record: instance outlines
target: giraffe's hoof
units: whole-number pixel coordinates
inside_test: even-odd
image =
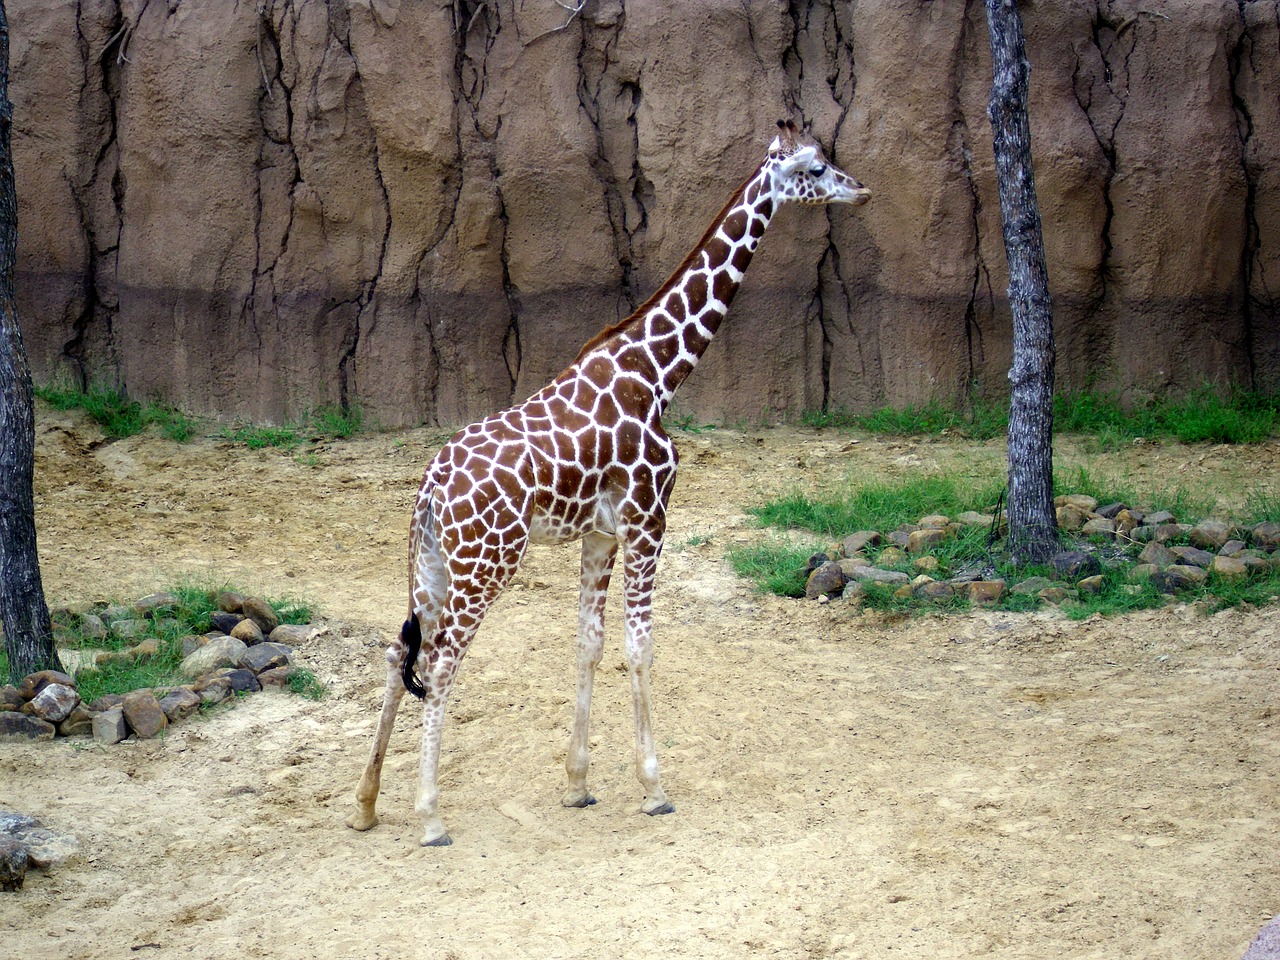
[[[421,841],[420,845],[424,847],[441,847],[451,845],[453,841],[447,833],[443,833],[433,838],[425,838]]]
[[[358,810],[347,818],[345,822],[348,827],[361,832],[366,831],[378,825],[380,821],[377,815],[372,811]]]
[[[583,808],[595,805],[598,801],[594,796],[588,793],[578,796],[566,796],[562,801],[562,806],[569,808]]]
[[[642,812],[652,816],[671,814],[675,812],[675,805],[669,801],[664,801],[651,809],[642,807]]]

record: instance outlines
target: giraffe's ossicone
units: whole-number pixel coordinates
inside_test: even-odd
[[[577,699],[567,763],[568,787],[561,803],[579,808],[596,802],[587,789],[589,716],[594,675],[603,655],[605,598],[616,558],[621,555],[624,598],[624,643],[634,702],[636,769],[645,793],[641,809],[653,815],[674,810],[661,786],[650,718],[649,670],[652,658],[651,601],[678,455],[660,420],[662,413],[702,355],[727,312],[752,257],[778,206],[789,201],[812,204],[866,202],[870,191],[826,160],[818,144],[781,120],[778,133],[760,166],[736,191],[694,249],[661,288],[632,315],[593,338],[565,371],[525,402],[464,428],[443,447],[425,471],[410,529],[411,600],[408,619],[389,651],[386,689],[373,747],[356,791],[357,810],[346,822],[359,831],[375,826],[381,770],[397,709],[407,690],[424,700],[424,723],[417,811],[424,823],[424,846],[451,842],[437,811],[437,771],[446,703],[456,671],[486,611],[517,570],[529,543],[583,540],[577,658]]]

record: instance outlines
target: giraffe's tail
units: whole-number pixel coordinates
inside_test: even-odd
[[[405,652],[401,670],[403,682],[408,691],[420,700],[424,699],[426,691],[415,671],[416,661],[422,645],[422,637],[421,626],[417,615],[413,614],[403,624],[400,636]]]

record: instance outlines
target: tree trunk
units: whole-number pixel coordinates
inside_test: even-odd
[[[33,491],[34,445],[34,415],[31,378],[17,318],[14,283],[17,236],[17,208],[11,149],[12,106],[8,98],[9,34],[4,3],[0,0],[0,623],[4,630],[10,677],[15,681],[28,673],[47,668],[62,669],[53,644],[51,624],[40,575],[36,538]]]
[[[1028,68],[1020,16],[1014,0],[985,0],[993,65],[993,83],[988,112],[992,127],[1005,245],[1010,274],[1009,299],[1013,318],[1014,352],[1011,373],[1011,407],[1008,438],[1008,502],[1009,546],[1013,561],[1018,564],[1044,562],[1059,548],[1052,490],[1052,403],[1055,359],[1052,312],[1032,164],[1027,106]]]

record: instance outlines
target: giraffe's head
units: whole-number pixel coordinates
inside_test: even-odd
[[[780,203],[790,201],[811,204],[844,203],[859,205],[870,199],[871,192],[856,180],[834,166],[826,159],[819,144],[798,130],[792,120],[778,120],[779,133],[770,146],[767,164],[772,167],[773,190],[775,201]]]

